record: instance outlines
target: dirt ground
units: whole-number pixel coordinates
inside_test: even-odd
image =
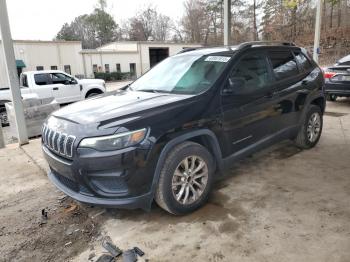
[[[147,254],[139,261],[219,261],[350,261],[350,99],[327,104],[327,112],[324,118],[324,131],[319,144],[311,150],[301,151],[290,142],[284,142],[256,154],[236,164],[216,186],[207,205],[192,214],[182,217],[175,217],[163,211],[155,205],[149,213],[139,210],[108,210],[79,204],[69,198],[65,198],[47,179],[45,174],[47,166],[41,155],[39,140],[34,140],[22,149],[12,145],[0,151],[0,261],[95,261],[104,251],[101,245],[102,239],[108,236],[119,247],[124,250],[137,246]],[[42,208],[47,212],[47,219],[42,216]]]

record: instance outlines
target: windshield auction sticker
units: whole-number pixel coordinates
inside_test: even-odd
[[[208,56],[205,60],[205,61],[220,62],[226,63],[227,62],[230,60],[230,57],[224,56]]]

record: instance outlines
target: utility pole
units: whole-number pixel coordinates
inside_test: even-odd
[[[0,0],[0,26],[1,36],[7,74],[8,82],[10,86],[11,96],[15,114],[15,120],[17,125],[17,129],[19,145],[23,145],[28,143],[27,129],[25,121],[22,101],[16,67],[14,51],[10,28],[8,15],[7,11],[6,0]]]
[[[313,58],[318,64],[318,58],[320,50],[320,40],[321,22],[321,14],[322,0],[317,0],[316,3],[316,13],[315,32],[314,41],[313,54]]]
[[[231,0],[224,0],[224,45],[228,45],[230,44],[231,34]]]

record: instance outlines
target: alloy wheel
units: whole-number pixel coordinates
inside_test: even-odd
[[[321,128],[321,117],[319,113],[315,112],[310,116],[307,127],[307,137],[310,142],[313,143],[317,140],[320,134]]]
[[[207,186],[208,178],[208,169],[207,165],[203,159],[198,156],[193,155],[187,157],[183,159],[177,167],[173,175],[172,182],[172,189],[173,195],[177,202],[183,205],[188,205],[193,203],[199,199],[202,195]]]

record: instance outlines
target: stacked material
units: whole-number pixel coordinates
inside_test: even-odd
[[[26,123],[28,136],[29,138],[34,137],[41,135],[41,129],[44,122],[49,115],[56,110],[60,109],[60,105],[52,98],[41,99],[37,98],[24,98],[23,101],[24,114]],[[5,104],[9,122],[11,130],[11,135],[17,139],[17,135],[14,109],[12,101]]]

